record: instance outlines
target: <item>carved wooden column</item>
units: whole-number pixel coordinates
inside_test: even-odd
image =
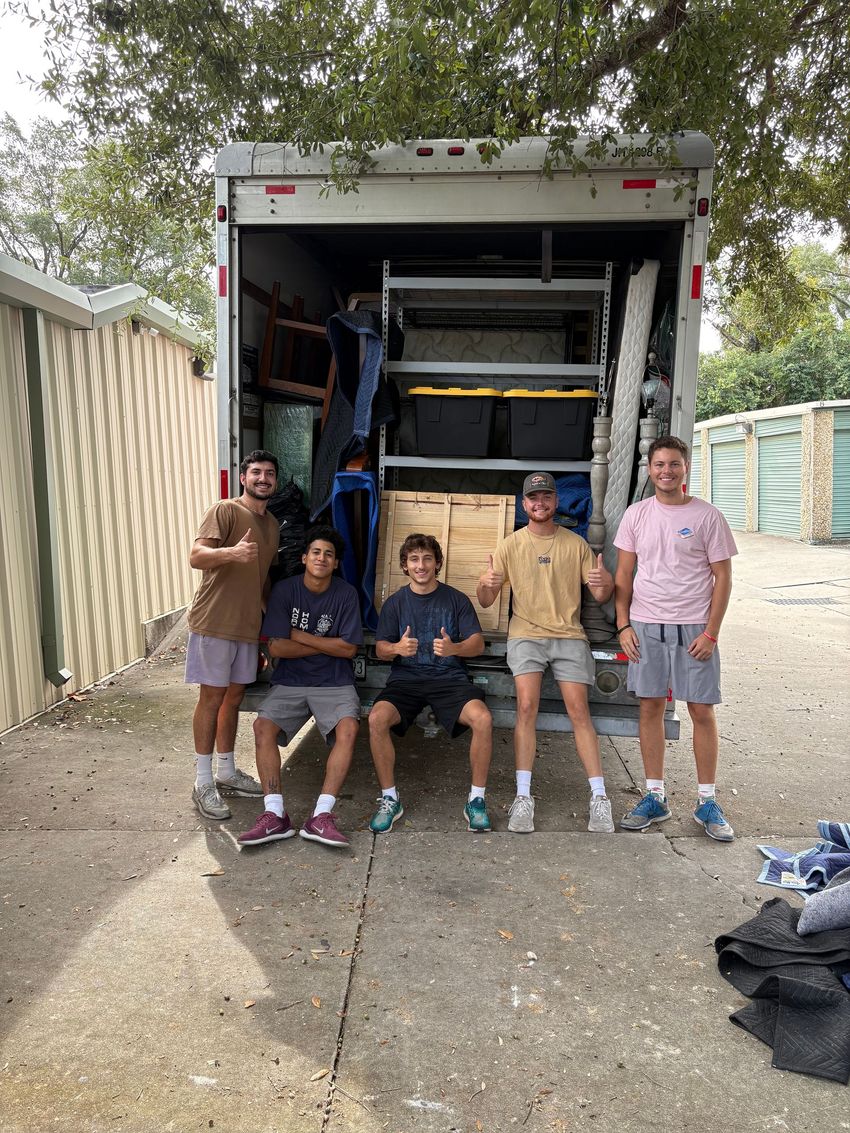
[[[660,435],[660,420],[651,414],[640,421],[640,433],[639,448],[640,458],[637,473],[637,477],[635,489],[632,499],[633,503],[640,501],[644,496],[648,475],[648,451],[653,441]]]
[[[587,539],[595,555],[604,553],[606,537],[606,519],[604,511],[604,503],[609,474],[608,454],[611,447],[612,418],[608,416],[594,418],[594,433],[592,442],[593,456],[591,463],[590,476],[592,503],[592,513],[589,521]],[[603,607],[598,604],[588,589],[584,586],[581,619],[590,643],[609,642],[613,636],[613,626]]]

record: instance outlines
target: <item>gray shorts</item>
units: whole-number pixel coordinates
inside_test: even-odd
[[[323,737],[327,739],[341,719],[351,717],[359,721],[361,713],[360,699],[354,685],[334,687],[316,686],[306,687],[279,685],[271,686],[258,711],[258,717],[269,719],[278,725],[288,744],[299,730],[312,716]]]
[[[256,679],[259,660],[259,643],[238,642],[190,632],[188,637],[184,683],[226,687],[232,683],[247,685]]]
[[[507,641],[507,662],[514,677],[532,673],[543,673],[549,664],[556,680],[591,685],[595,682],[595,666],[588,643],[583,639],[549,638],[515,638]]]
[[[643,698],[666,698],[670,689],[674,699],[701,704],[717,704],[721,702],[719,648],[715,647],[712,657],[704,661],[694,659],[688,652],[688,646],[705,629],[705,623],[686,625],[644,623],[633,621],[632,626],[639,640],[640,660],[637,664],[629,661],[627,684],[628,690]]]

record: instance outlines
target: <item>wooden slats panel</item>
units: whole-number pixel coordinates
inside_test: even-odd
[[[382,495],[381,506],[375,604],[379,610],[388,597],[408,581],[400,568],[398,556],[400,545],[409,534],[418,533],[433,535],[442,547],[445,562],[438,578],[469,596],[485,632],[507,634],[510,589],[506,583],[497,601],[487,609],[481,609],[476,598],[477,581],[488,565],[488,556],[514,528],[514,496],[395,492],[385,491]]]

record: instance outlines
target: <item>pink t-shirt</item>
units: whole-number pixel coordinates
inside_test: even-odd
[[[726,560],[737,554],[737,547],[725,518],[716,507],[698,498],[681,505],[664,505],[653,496],[627,508],[614,539],[614,546],[637,555],[637,568],[629,617],[641,622],[679,624],[702,624],[708,618],[714,582],[710,564]]]

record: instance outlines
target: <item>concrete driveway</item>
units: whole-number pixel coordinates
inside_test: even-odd
[[[190,805],[192,690],[183,686],[180,643],[1,739],[0,772],[4,803],[0,847],[2,1019],[0,1130],[5,1131],[336,1131],[657,1130],[850,1130],[850,1094],[844,1086],[772,1070],[770,1050],[727,1021],[744,1000],[717,974],[713,938],[747,919],[778,891],[757,885],[760,841],[799,849],[814,842],[817,818],[849,820],[847,706],[850,634],[850,549],[810,547],[766,536],[740,534],[733,595],[722,638],[725,677],[719,793],[739,838],[731,847],[711,843],[692,819],[694,777],[687,720],[669,755],[668,781],[674,817],[658,834],[589,835],[585,830],[586,791],[570,736],[542,734],[535,780],[539,832],[526,838],[507,833],[506,808],[514,794],[510,734],[499,732],[488,798],[498,829],[484,837],[465,833],[461,812],[467,784],[466,743],[412,738],[400,747],[398,778],[407,814],[392,834],[374,838],[366,828],[376,794],[364,729],[340,814],[343,827],[354,832],[351,850],[340,853],[297,839],[241,853],[234,836],[251,823],[257,804],[237,799],[230,823],[205,823]],[[289,757],[284,788],[292,819],[301,822],[320,785],[324,748],[311,733]],[[637,741],[605,739],[602,754],[616,814],[629,809],[643,783]],[[240,732],[242,762],[251,765],[249,720]]]

